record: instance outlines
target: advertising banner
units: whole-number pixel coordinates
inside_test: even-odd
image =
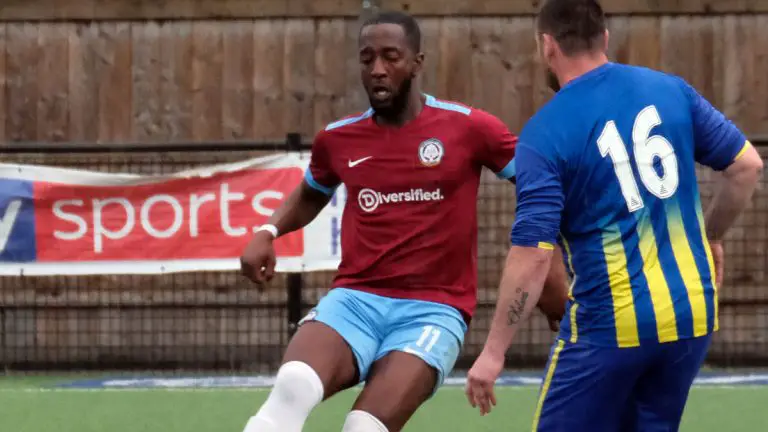
[[[267,220],[300,182],[309,162],[308,154],[287,153],[228,164],[203,167],[167,175],[115,174],[32,165],[0,164],[0,275],[51,275],[150,274],[189,271],[215,271],[240,269],[239,257],[254,231]],[[277,271],[289,272],[336,270],[340,259],[339,237],[344,196],[344,189],[340,187],[331,202],[311,224],[301,230],[282,237],[274,243],[278,258]]]

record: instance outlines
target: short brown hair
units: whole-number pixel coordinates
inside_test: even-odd
[[[591,51],[603,44],[606,27],[605,16],[602,8],[597,0],[547,0],[540,9],[537,25],[539,33],[545,33],[550,35],[557,41],[565,55],[572,55]]]
[[[418,22],[410,15],[406,13],[397,11],[382,11],[370,17],[363,22],[360,32],[367,26],[379,24],[395,24],[401,26],[405,33],[408,44],[415,54],[420,53],[421,47],[421,31]]]

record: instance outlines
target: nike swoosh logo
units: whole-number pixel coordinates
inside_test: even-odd
[[[350,168],[354,167],[367,160],[372,158],[372,156],[368,156],[354,161],[349,160],[348,165]]]

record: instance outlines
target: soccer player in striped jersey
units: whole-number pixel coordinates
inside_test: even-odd
[[[713,333],[718,329],[717,292],[723,277],[723,237],[750,200],[763,169],[763,161],[743,134],[683,79],[657,71],[609,62],[606,53],[608,40],[603,11],[596,0],[548,0],[541,8],[537,22],[538,51],[548,68],[551,86],[558,93],[524,126],[517,149],[517,213],[511,236],[512,245],[501,285],[497,308],[484,349],[468,375],[467,396],[485,414],[495,402],[492,386],[504,363],[504,354],[541,293],[554,243],[562,244],[573,282],[561,331],[551,352],[532,429],[542,431],[677,431],[690,387],[704,360]],[[696,162],[723,173],[724,182],[705,215],[702,211],[695,170]]]

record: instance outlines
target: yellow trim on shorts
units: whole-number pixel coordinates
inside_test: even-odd
[[[539,242],[537,246],[540,249],[550,250],[554,250],[554,245],[547,242]]]
[[[570,342],[575,344],[578,340],[578,335],[577,318],[576,316],[579,305],[578,303],[574,302],[571,307],[570,316],[571,331],[571,335]]]
[[[558,340],[557,345],[553,353],[549,368],[548,368],[546,376],[543,383],[541,393],[538,402],[536,411],[534,416],[532,428],[532,432],[536,432],[538,426],[543,405],[549,389],[558,361],[560,353],[564,347],[565,341],[563,340]]]

